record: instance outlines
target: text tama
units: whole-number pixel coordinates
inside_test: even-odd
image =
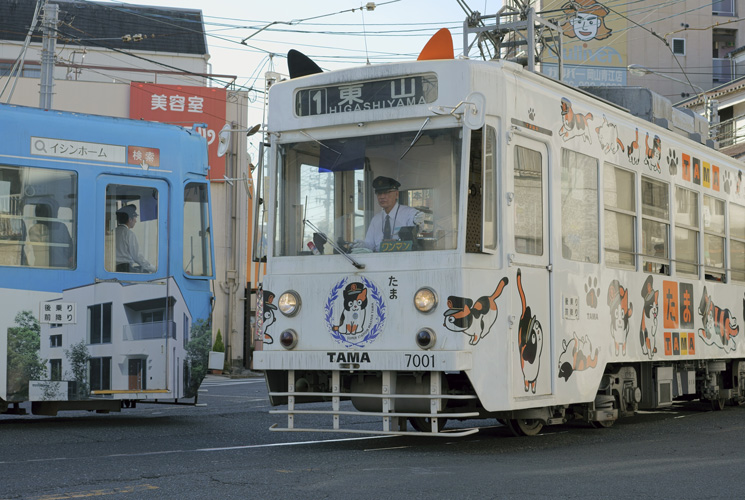
[[[370,358],[368,352],[328,352],[329,362],[352,362],[361,363],[365,362],[370,363]]]

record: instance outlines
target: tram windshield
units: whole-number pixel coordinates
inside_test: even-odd
[[[340,249],[354,253],[442,250],[455,249],[457,240],[459,170],[462,138],[460,128],[416,131],[324,140],[310,137],[308,141],[281,145],[278,169],[277,208],[274,255],[287,256],[336,253]]]

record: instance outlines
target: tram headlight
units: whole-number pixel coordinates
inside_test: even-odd
[[[414,304],[417,310],[423,313],[428,313],[435,309],[438,301],[436,292],[432,289],[428,287],[422,287],[416,293],[414,299]]]
[[[284,293],[280,296],[278,303],[278,307],[281,312],[286,316],[290,317],[295,315],[299,311],[301,304],[300,296],[296,292],[291,290]]]
[[[427,350],[432,348],[436,343],[436,337],[435,332],[428,328],[421,328],[416,334],[416,342],[418,346],[422,349]]]
[[[283,348],[288,349],[293,349],[297,344],[298,340],[298,336],[296,332],[292,329],[288,329],[281,332],[279,339],[279,341]]]

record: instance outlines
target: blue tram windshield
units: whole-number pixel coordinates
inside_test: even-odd
[[[370,252],[455,249],[457,240],[459,169],[462,139],[459,129],[424,130],[417,138],[417,131],[340,139],[322,139],[281,145],[278,172],[277,209],[274,256],[290,256],[312,254],[314,246],[320,253],[333,254],[333,248],[324,240],[331,239],[340,246],[349,246],[355,253]],[[384,214],[390,217],[386,228]]]

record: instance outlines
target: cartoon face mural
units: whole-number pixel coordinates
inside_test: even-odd
[[[571,38],[577,38],[582,41],[601,40],[608,38],[612,32],[605,24],[605,16],[610,12],[607,8],[593,0],[573,0],[564,4],[562,8],[567,17],[565,21],[561,24],[564,35]]]
[[[651,360],[657,351],[655,340],[658,322],[659,305],[658,307],[659,290],[653,290],[653,277],[649,274],[641,290],[641,295],[644,301],[644,306],[640,329],[640,342],[643,354],[647,355]]]
[[[268,330],[276,321],[275,313],[277,306],[273,304],[275,294],[267,290],[263,290],[263,301],[261,313],[262,318],[263,338],[263,344],[273,344],[273,337],[269,334]]]
[[[598,360],[599,349],[596,348],[593,355],[592,345],[587,334],[580,339],[574,331],[573,338],[568,341],[565,338],[562,342],[562,352],[559,357],[559,369],[558,376],[566,381],[575,372],[583,371],[597,366]]]
[[[509,281],[506,276],[499,283],[495,291],[489,296],[482,296],[474,302],[470,299],[462,297],[452,296],[448,297],[448,309],[444,314],[444,325],[449,331],[464,333],[470,337],[469,344],[475,345],[490,332],[498,316],[498,310],[496,301]]]
[[[714,304],[712,298],[708,295],[706,287],[704,287],[702,297],[698,308],[698,312],[702,319],[703,324],[703,328],[699,330],[699,337],[708,345],[718,347],[726,352],[736,350],[736,344],[734,337],[738,335],[739,329],[736,319],[731,313],[729,309],[722,309]]]
[[[607,298],[607,303],[610,309],[611,326],[611,334],[614,340],[615,346],[615,355],[621,353],[626,356],[627,339],[630,327],[629,320],[633,312],[633,304],[628,303],[628,290],[619,284],[619,280],[613,280],[609,286]]]
[[[518,327],[518,332],[519,340],[518,344],[521,367],[523,375],[525,392],[531,391],[532,393],[536,393],[536,383],[540,369],[540,363],[543,344],[543,330],[540,322],[532,312],[530,306],[527,305],[524,291],[522,287],[521,269],[517,270],[517,286],[521,301],[522,313]]]
[[[336,283],[329,294],[324,307],[324,318],[329,332],[335,341],[347,347],[363,347],[375,340],[382,332],[386,316],[386,306],[378,287],[370,280],[364,277],[346,277]]]

